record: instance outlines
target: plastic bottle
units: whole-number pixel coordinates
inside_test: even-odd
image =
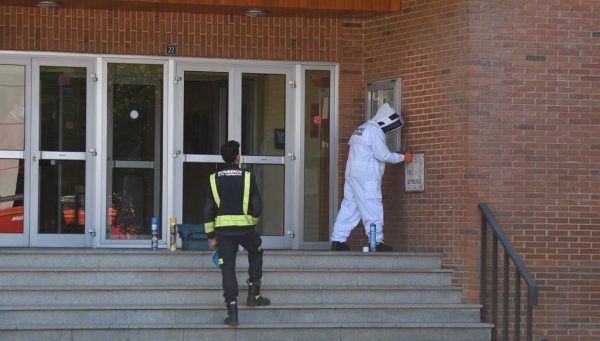
[[[169,221],[170,235],[170,250],[172,251],[176,251],[177,247],[176,242],[176,217],[170,217]]]
[[[370,252],[375,252],[376,250],[376,224],[371,222],[370,227],[369,239],[370,243]]]
[[[151,220],[151,231],[152,235],[151,244],[151,249],[153,250],[157,250],[158,248],[158,218],[154,215]]]

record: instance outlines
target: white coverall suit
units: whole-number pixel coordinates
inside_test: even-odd
[[[385,169],[385,163],[399,163],[404,161],[404,156],[398,153],[390,152],[386,144],[384,131],[389,132],[399,128],[403,125],[402,117],[385,102],[379,109],[374,117],[356,129],[349,140],[350,149],[345,172],[344,197],[334,225],[331,237],[332,242],[345,242],[353,229],[362,220],[366,235],[369,236],[370,223],[376,223],[376,243],[383,243],[383,210],[381,186],[381,182]]]

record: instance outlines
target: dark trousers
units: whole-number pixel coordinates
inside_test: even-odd
[[[262,256],[263,252],[262,247],[262,241],[259,235],[253,231],[241,234],[224,234],[216,233],[218,248],[223,264],[221,265],[222,277],[222,285],[224,292],[225,303],[228,303],[237,300],[238,292],[238,284],[236,274],[236,257],[239,245],[241,245],[248,251],[249,271],[249,282],[257,282],[261,280],[262,276],[262,267],[263,261]]]

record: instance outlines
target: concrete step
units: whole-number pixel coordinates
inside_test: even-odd
[[[110,326],[112,325],[97,326],[66,325],[60,328],[39,326],[35,327],[24,327],[0,330],[0,340],[22,341],[55,340],[96,341],[153,341],[176,340],[188,341],[207,340],[232,341],[279,341],[283,340],[298,341],[362,341],[366,340],[393,341],[477,341],[490,340],[491,325],[480,323],[327,323],[303,324],[299,323],[289,324],[242,324],[233,328],[221,324],[209,325],[167,324],[155,323],[148,325]]]
[[[238,258],[238,281],[240,285],[240,326],[233,328],[222,325],[226,312],[223,303],[220,272],[212,266],[211,252],[90,249],[74,250],[0,249],[0,341],[41,340],[274,340],[350,340],[489,341],[491,325],[478,323],[480,306],[462,304],[461,289],[452,285],[452,271],[441,269],[441,258],[439,254],[300,251],[265,251],[262,293],[273,301],[273,306],[249,308],[243,304],[246,296],[247,260],[243,251]]]
[[[0,263],[3,267],[24,268],[28,267],[45,268],[93,268],[108,267],[115,268],[119,267],[132,268],[179,268],[212,267],[211,258],[212,252],[206,251],[177,251],[173,252],[166,250],[153,251],[141,250],[97,249],[67,250],[41,249],[0,249]],[[441,255],[434,253],[402,253],[398,252],[388,253],[337,252],[325,251],[288,251],[266,250],[264,256],[264,268],[354,269],[358,268],[371,269],[432,269],[441,267]],[[239,252],[237,259],[238,267],[248,268],[247,252]]]
[[[53,269],[37,268],[0,268],[0,286],[20,286],[32,288],[38,287],[59,286],[152,286],[185,285],[203,286],[220,285],[221,277],[218,269],[212,268],[123,268],[57,268]],[[388,286],[408,285],[445,286],[451,285],[451,271],[440,269],[425,270],[417,269],[410,270],[378,269],[371,270],[357,269],[350,271],[343,269],[316,269],[305,268],[301,269],[263,269],[263,283],[270,283],[280,285],[313,285],[317,282],[321,285]],[[238,282],[242,282],[247,276],[245,269],[237,269]]]
[[[480,312],[480,305],[452,304],[318,304],[272,305],[267,307],[251,308],[240,302],[239,309],[239,319],[245,323],[255,324],[268,323],[360,323],[425,322],[440,323],[479,322]],[[187,306],[183,305],[160,306],[142,305],[109,305],[81,307],[39,306],[26,307],[4,306],[0,308],[0,327],[6,327],[29,325],[60,326],[69,324],[82,325],[127,325],[160,323],[175,324],[192,324],[197,325],[222,323],[226,313],[224,305]]]
[[[31,306],[59,304],[76,306],[93,305],[139,304],[145,302],[158,305],[181,304],[220,304],[223,300],[221,286],[208,286],[202,287],[190,286],[138,287],[127,286],[91,287],[50,287],[38,288],[16,287],[0,287],[0,306]],[[349,286],[282,286],[265,283],[262,290],[264,295],[278,304],[313,304],[322,303],[327,304],[344,302],[361,304],[373,303],[461,303],[462,293],[460,287],[450,286],[397,286],[393,287]],[[247,296],[246,285],[240,282],[240,299]]]

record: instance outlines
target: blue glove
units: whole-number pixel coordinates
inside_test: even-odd
[[[215,267],[215,268],[220,269],[220,261],[219,263],[220,258],[220,254],[218,250],[215,250],[212,255],[212,261]]]

